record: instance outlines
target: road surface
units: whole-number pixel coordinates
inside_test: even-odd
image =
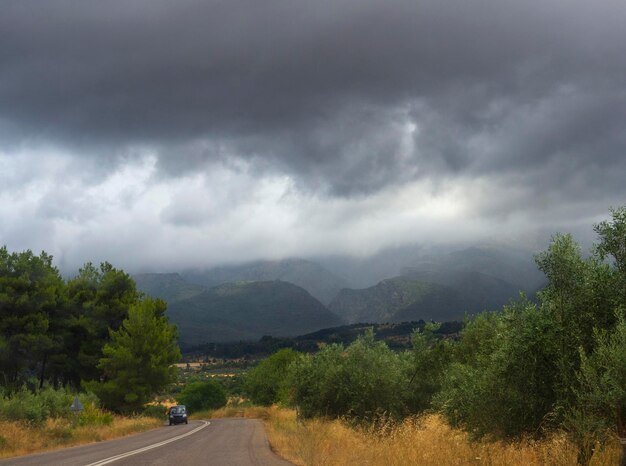
[[[246,419],[217,419],[208,421],[190,421],[188,425],[166,426],[143,433],[113,440],[60,450],[54,452],[30,455],[10,459],[0,460],[0,465],[33,466],[103,466],[109,464],[116,466],[166,465],[187,466],[201,465],[224,466],[292,466],[292,464],[278,457],[271,451],[261,421]]]

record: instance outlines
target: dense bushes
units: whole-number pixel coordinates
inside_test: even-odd
[[[145,407],[142,413],[143,416],[152,417],[157,419],[161,419],[165,420],[167,417],[167,413],[168,407],[164,405],[160,404],[154,405],[149,405]]]
[[[477,437],[487,434],[498,437],[514,437],[534,432],[541,426],[556,400],[555,383],[558,376],[556,360],[556,329],[552,321],[533,304],[522,299],[497,314],[486,315],[469,322],[456,349],[458,356],[445,372],[441,390],[435,395],[434,406],[444,414],[453,426],[461,426]]]
[[[192,382],[186,385],[176,399],[181,404],[185,404],[190,411],[198,411],[203,410],[218,409],[226,405],[227,400],[225,392],[222,386],[216,381],[211,380],[204,382]]]
[[[260,362],[259,365],[249,371],[244,380],[244,390],[252,402],[259,405],[268,406],[281,401],[287,401],[288,397],[288,382],[285,376],[290,365],[298,357],[298,353],[291,349],[282,349]]]
[[[381,416],[392,419],[429,410],[440,411],[452,425],[467,430],[472,436],[500,439],[542,436],[557,429],[567,432],[579,449],[578,463],[588,464],[596,444],[608,435],[626,436],[626,208],[612,210],[612,220],[595,226],[600,241],[586,259],[570,235],[556,235],[546,251],[535,256],[539,269],[545,273],[548,283],[533,302],[523,296],[498,312],[485,312],[468,319],[458,342],[449,342],[436,338],[432,325],[414,335],[412,352],[394,353],[383,342],[376,342],[371,332],[349,346],[327,345],[314,355],[302,355],[289,366],[287,384],[280,386],[303,417],[324,416],[346,418],[359,421],[375,419]]]
[[[407,354],[399,354],[392,351],[382,342],[375,341],[371,331],[346,348],[336,344],[326,346],[315,356],[304,356],[296,361],[292,367],[290,381],[292,399],[303,417],[321,416],[340,417],[344,416],[359,420],[373,419],[381,415],[398,418],[406,414],[406,401],[409,387],[410,359]]]
[[[35,424],[41,423],[50,418],[67,418],[75,416],[70,409],[72,402],[76,395],[65,389],[55,389],[47,387],[34,392],[25,388],[20,389],[13,393],[4,395],[0,398],[0,418],[7,420],[20,420]],[[97,398],[92,394],[80,394],[79,398],[85,409],[79,416],[83,423],[102,422],[94,420],[101,417],[97,412]]]
[[[429,323],[423,331],[416,331],[413,336],[413,351],[393,352],[383,341],[376,341],[371,330],[346,347],[340,344],[326,345],[315,355],[301,355],[289,366],[286,378],[281,379],[281,390],[288,395],[289,401],[297,407],[300,416],[307,418],[318,416],[348,419],[358,423],[375,421],[381,418],[398,420],[409,414],[419,413],[431,407],[432,398],[440,388],[444,373],[452,355],[452,347],[449,342],[435,338],[437,326]]]

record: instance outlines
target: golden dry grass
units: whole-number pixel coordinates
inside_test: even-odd
[[[551,438],[540,441],[500,442],[470,442],[465,432],[450,428],[439,415],[431,415],[420,418],[412,418],[397,426],[386,426],[381,430],[354,430],[341,421],[316,420],[298,422],[294,411],[272,407],[239,409],[239,415],[264,419],[270,443],[279,455],[299,465],[314,466],[349,466],[353,465],[388,466],[420,465],[429,466],[455,465],[530,466],[567,466],[576,464],[576,449],[563,435],[555,435]],[[592,462],[593,466],[618,464],[619,446],[615,441],[596,453]],[[219,418],[234,414],[227,409],[215,413]]]
[[[137,417],[133,418],[115,417],[110,425],[73,427],[71,422],[66,419],[48,419],[42,426],[33,426],[23,422],[0,421],[0,458],[10,457],[45,451],[115,438],[151,429],[162,425],[162,421],[152,418]]]

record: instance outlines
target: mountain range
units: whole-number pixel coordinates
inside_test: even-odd
[[[342,288],[351,286],[347,280],[333,273],[319,264],[308,260],[291,258],[277,261],[259,261],[238,265],[222,266],[204,270],[197,270],[185,271],[181,275],[187,282],[209,288],[226,283],[245,281],[271,281],[278,280],[295,284],[305,289],[313,296],[325,305],[329,303]]]
[[[545,281],[533,262],[531,254],[493,248],[470,248],[449,252],[424,251],[414,248],[403,255],[396,249],[384,265],[364,259],[355,259],[351,265],[345,257],[339,265],[338,258],[321,260],[324,265],[311,260],[291,259],[276,261],[263,261],[176,273],[158,273],[134,275],[139,291],[168,301],[168,316],[178,325],[182,342],[187,345],[200,343],[259,339],[263,335],[292,336],[342,324],[416,321],[420,319],[442,321],[463,319],[465,315],[499,308],[523,291],[532,297]],[[390,269],[397,272],[372,283],[382,273],[391,273]],[[363,272],[354,276],[349,274],[351,269]],[[328,270],[335,264],[337,270]],[[370,267],[369,271],[360,269]]]

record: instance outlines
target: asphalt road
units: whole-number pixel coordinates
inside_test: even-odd
[[[57,466],[103,466],[109,464],[116,466],[167,465],[187,466],[200,465],[229,466],[288,466],[293,464],[278,457],[271,451],[261,422],[257,420],[243,419],[219,419],[208,421],[190,421],[189,425],[166,426],[143,433],[114,440],[107,441],[45,453],[0,460],[0,465],[32,466],[36,465]]]

